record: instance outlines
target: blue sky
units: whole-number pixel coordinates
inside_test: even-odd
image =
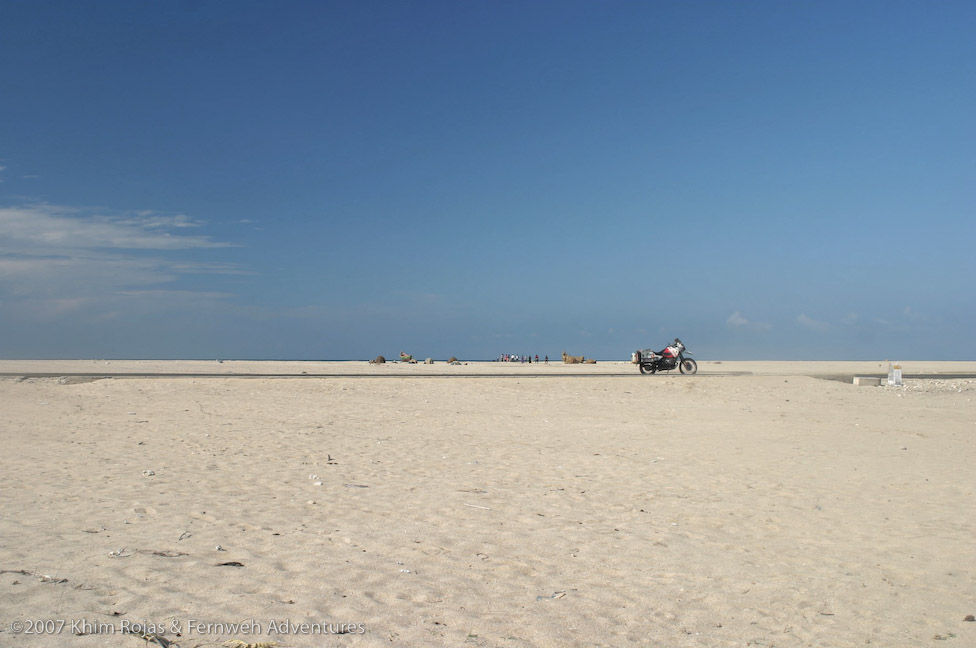
[[[576,354],[615,360],[680,336],[699,359],[976,359],[976,38],[976,4],[967,1],[461,2],[0,2],[0,357],[361,359],[407,351],[421,357],[488,359],[503,353]]]

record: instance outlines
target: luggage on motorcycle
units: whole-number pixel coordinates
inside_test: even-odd
[[[642,349],[637,351],[637,361],[645,360],[649,360],[653,358],[658,355],[654,350],[650,349]]]

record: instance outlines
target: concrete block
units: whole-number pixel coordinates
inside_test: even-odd
[[[853,379],[853,384],[856,386],[880,386],[882,378],[878,377],[874,377],[854,376]]]

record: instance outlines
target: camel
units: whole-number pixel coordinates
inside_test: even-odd
[[[584,363],[585,359],[584,356],[572,356],[568,355],[563,350],[562,355],[563,362],[567,364],[579,364]]]

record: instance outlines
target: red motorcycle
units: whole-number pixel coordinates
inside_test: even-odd
[[[684,355],[691,354],[679,338],[675,338],[673,343],[659,352],[648,349],[638,350],[635,354],[635,360],[642,374],[653,374],[659,371],[668,371],[678,368],[682,374],[696,374],[698,366],[695,360]]]

